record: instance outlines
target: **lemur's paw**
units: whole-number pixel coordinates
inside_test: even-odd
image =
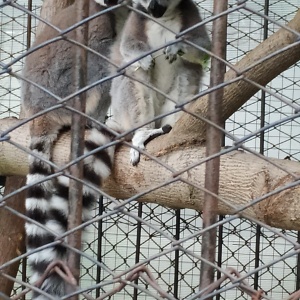
[[[149,136],[149,130],[151,129],[139,128],[135,133],[132,139],[132,145],[140,149],[145,149],[145,144],[144,146],[145,139],[146,141]],[[131,148],[130,151],[130,161],[133,166],[135,166],[139,163],[140,159],[140,153],[137,149]]]
[[[139,163],[140,159],[140,152],[138,150],[131,148],[130,151],[130,163],[134,166],[135,166]]]
[[[182,56],[183,54],[183,52],[181,48],[180,44],[177,43],[169,46],[164,49],[165,58],[170,62],[168,63],[172,63],[177,60],[178,56]]]
[[[132,139],[132,145],[133,145],[138,148],[143,150],[145,149],[145,145],[155,138],[166,133],[170,132],[172,128],[170,125],[165,125],[162,127],[157,129],[153,129],[141,128],[136,131]],[[140,152],[137,150],[131,147],[130,152],[130,161],[133,166],[135,166],[139,163],[140,159]]]
[[[139,66],[144,70],[147,71],[154,67],[155,63],[155,62],[152,57],[153,56],[149,55],[145,57],[138,61]]]

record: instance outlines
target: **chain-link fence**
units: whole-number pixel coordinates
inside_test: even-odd
[[[129,144],[120,135],[114,139],[122,145],[116,152],[114,172],[98,193],[99,199],[91,224],[85,231],[81,249],[76,251],[74,244],[69,244],[69,251],[80,255],[80,282],[76,277],[76,265],[66,262],[50,265],[50,269],[45,276],[53,272],[61,274],[61,281],[72,281],[73,299],[210,299],[299,299],[300,270],[299,265],[299,205],[300,141],[299,137],[300,73],[299,65],[300,53],[300,29],[299,0],[287,1],[229,1],[226,13],[216,12],[226,1],[213,1],[196,1],[214,45],[224,46],[226,37],[226,66],[225,85],[210,86],[210,75],[215,81],[219,74],[219,69],[206,69],[202,82],[201,91],[190,105],[175,107],[185,112],[169,134],[151,142],[147,147],[150,156],[144,156],[137,167],[129,165]],[[55,15],[51,15],[50,1],[19,0],[0,2],[0,108],[1,122],[0,175],[26,175],[28,170],[29,136],[28,123],[6,117],[18,117],[20,112],[21,82],[27,78],[20,72],[34,40],[36,28],[43,34],[42,21],[37,25],[41,7],[50,24]],[[31,270],[27,265],[28,252],[24,252],[24,232],[8,226],[8,218],[16,223],[28,221],[28,216],[20,208],[13,197],[25,189],[14,176],[1,178],[2,196],[0,203],[0,235],[8,239],[6,243],[0,236],[0,299],[31,299],[31,291],[41,287],[46,277],[33,286]],[[205,146],[219,141],[206,139],[206,123],[208,119],[208,102],[219,103],[221,98],[213,96],[215,91],[221,93],[223,106],[220,112],[224,147],[215,154],[207,152],[210,157],[221,157],[220,172],[206,165]],[[207,224],[207,198],[211,194],[205,190],[210,177],[213,183],[218,179],[216,172],[220,174],[218,208],[211,210],[208,215],[217,213],[218,217],[215,224]],[[68,131],[58,140],[54,153],[55,164],[62,170],[69,152]],[[216,229],[216,244],[208,242],[207,228]],[[221,31],[218,15],[227,16],[227,33]],[[58,38],[68,39],[68,29],[55,33]],[[61,10],[62,3],[73,1],[53,1],[51,5]],[[103,12],[108,14],[124,2]],[[214,258],[208,263],[207,251]],[[21,236],[11,245],[14,235]],[[73,48],[80,47],[70,40]],[[209,272],[215,275],[212,283]],[[81,219],[74,226],[81,227]],[[58,235],[54,243],[62,241]],[[15,264],[19,273],[11,269]],[[10,297],[6,296],[12,285]],[[69,97],[57,95],[63,100]]]

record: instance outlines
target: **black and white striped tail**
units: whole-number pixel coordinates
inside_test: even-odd
[[[65,176],[60,176],[54,179],[38,183],[38,182],[46,179],[53,171],[49,164],[37,158],[30,156],[30,169],[27,179],[27,184],[32,186],[28,188],[26,203],[26,208],[27,216],[33,220],[44,226],[44,228],[36,224],[28,222],[26,223],[27,245],[27,252],[31,251],[55,241],[57,235],[60,235],[66,232],[68,223],[68,194],[69,178]],[[101,184],[111,173],[114,153],[114,147],[109,147],[98,151],[94,154],[87,157],[84,161],[84,179],[86,183],[99,188]],[[31,281],[33,283],[37,281],[51,262],[58,260],[65,260],[66,256],[66,248],[60,244],[47,247],[28,256],[28,261],[31,267],[32,272]],[[54,135],[48,138],[46,137],[32,137],[31,150],[40,157],[50,161],[53,144],[57,137]],[[104,131],[99,131],[95,129],[90,129],[87,134],[85,142],[85,154],[111,142],[111,136]],[[45,280],[40,288],[43,291],[58,299],[66,293],[64,281],[55,272]],[[89,220],[92,216],[92,209],[99,197],[99,193],[88,186],[84,186],[83,191],[83,213],[82,217],[83,221]],[[32,299],[39,300],[46,300],[48,298],[34,291]]]

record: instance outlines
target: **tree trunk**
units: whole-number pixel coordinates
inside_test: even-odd
[[[11,260],[23,253],[25,249],[25,243],[24,220],[20,218],[6,208],[6,207],[11,208],[25,215],[25,206],[24,204],[25,192],[17,194],[9,199],[4,206],[1,206],[0,211],[0,260],[0,267]],[[7,178],[5,188],[5,196],[13,192],[20,187],[26,184],[26,176],[14,176]],[[12,290],[15,282],[9,280],[4,277],[0,276],[0,292],[4,293],[5,295],[10,296]],[[10,265],[6,268],[1,270],[1,272],[9,275],[15,277],[18,271],[19,266],[19,262]]]

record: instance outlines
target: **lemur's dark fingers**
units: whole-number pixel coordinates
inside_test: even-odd
[[[161,132],[160,133],[156,133],[150,136],[144,143],[145,146],[151,141],[157,137],[170,132],[172,130],[172,126],[171,126],[167,124],[168,125],[164,125],[161,129]]]
[[[163,133],[166,134],[164,133],[168,133],[173,129],[171,128],[173,127],[168,124],[167,124],[163,126],[162,129]]]

